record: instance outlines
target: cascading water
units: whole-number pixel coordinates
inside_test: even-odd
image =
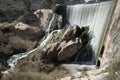
[[[90,45],[91,45],[93,50],[95,53],[95,57],[97,57],[97,53],[98,54],[101,47],[102,41],[104,37],[104,35],[107,29],[108,25],[110,21],[110,19],[112,15],[113,10],[115,3],[112,1],[108,1],[104,2],[96,3],[86,4],[70,5],[67,6],[66,13],[67,13],[66,16],[67,16],[66,19],[67,19],[69,24],[73,25],[74,24],[79,25],[81,27],[86,27],[88,26],[90,30],[89,31],[91,32],[92,38]]]
[[[27,56],[31,53],[35,51],[36,50],[38,49],[36,48],[28,52],[22,53],[16,54],[18,55],[14,55],[7,61],[8,65],[12,68],[10,69],[13,69],[17,63],[17,61]]]
[[[47,30],[46,29],[47,35],[50,33],[51,26],[55,18],[55,14],[53,14],[52,18],[49,23]]]
[[[83,69],[83,64],[85,68],[90,69],[95,69],[95,65],[92,65],[93,64],[96,62],[100,52],[102,46],[106,31],[107,31],[113,11],[114,11],[115,1],[106,1],[104,2],[97,3],[85,4],[69,5],[67,6],[66,13],[66,19],[68,23],[68,24],[73,25],[75,24],[80,26],[81,27],[89,27],[89,33],[90,31],[89,37],[91,37],[92,38],[86,46],[85,45],[86,50],[90,49],[91,46],[93,57],[90,58],[92,58],[91,61],[89,61],[79,62],[79,56],[83,56],[79,54],[86,54],[86,53],[82,52],[82,50],[79,52],[75,60],[72,64],[63,64],[63,66],[67,69],[73,74],[80,70],[81,69]],[[74,64],[75,63],[83,63],[82,65]],[[91,54],[90,53],[88,50],[87,52],[87,54]],[[92,64],[91,65],[90,67],[88,64]],[[84,47],[83,50],[84,52]],[[88,57],[89,59],[89,56]]]

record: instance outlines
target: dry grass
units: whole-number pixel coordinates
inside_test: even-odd
[[[12,36],[14,37],[9,37],[9,41],[10,43],[13,47],[14,48],[18,50],[22,49],[25,50],[29,50],[33,49],[36,45],[36,42],[31,42],[33,41],[23,39],[18,36]]]
[[[0,80],[55,80],[68,76],[68,73],[62,69],[58,67],[56,69],[49,73],[41,72],[42,73],[34,72],[10,72],[10,73],[8,76],[7,74],[3,76],[4,77]]]

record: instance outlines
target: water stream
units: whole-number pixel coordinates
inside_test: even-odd
[[[51,27],[52,24],[55,18],[55,14],[53,14],[52,18],[49,23],[47,30],[46,29],[47,35],[49,35]]]

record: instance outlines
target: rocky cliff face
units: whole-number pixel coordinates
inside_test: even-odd
[[[105,50],[103,55],[103,59],[105,59],[104,63],[106,61],[110,61],[115,59],[118,60],[119,60],[120,57],[119,52],[119,47],[118,47],[120,44],[119,43],[120,35],[119,37],[120,32],[119,34],[120,25],[119,27],[120,23],[119,24],[120,20],[119,22],[120,18],[120,11],[119,13],[120,7],[120,1],[118,0],[118,2],[115,9],[112,19],[112,23],[111,24],[108,32],[106,37],[105,44]]]

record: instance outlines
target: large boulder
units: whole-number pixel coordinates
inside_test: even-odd
[[[49,35],[49,38],[47,43],[43,50],[44,53],[43,53],[42,57],[44,57],[44,59],[48,59],[52,60],[56,59],[57,61],[61,61],[69,59],[75,55],[76,55],[79,50],[80,50],[83,45],[80,38],[79,37],[82,33],[83,30],[79,27],[76,25],[72,25],[74,26],[70,26],[67,30],[63,31],[57,31],[51,32],[53,33]]]
[[[51,32],[52,30],[61,28],[63,25],[63,19],[61,15],[56,15],[58,14],[53,13],[53,11],[49,9],[40,9],[34,12],[34,13],[39,19],[39,24],[41,25],[39,25],[44,31],[47,30],[48,26],[50,26],[50,28]],[[52,19],[52,23],[51,21]],[[50,25],[50,24],[51,24],[52,25]]]
[[[44,48],[41,50],[43,50],[42,53],[42,59],[54,60],[53,61],[55,60],[58,61],[61,61],[66,60],[70,58],[76,54],[77,54],[77,53],[81,48],[83,45],[81,44],[81,40],[77,38],[76,38],[74,39],[73,39],[67,42],[66,41],[53,43],[48,45]]]
[[[49,14],[52,14],[54,12],[52,10],[48,9],[40,9],[34,12],[34,13],[40,20],[40,26],[46,26],[47,21],[49,18]]]
[[[77,25],[73,25],[73,26],[68,27],[66,31],[64,33],[62,39],[63,40],[70,41],[68,40],[72,39],[76,37],[79,37],[83,31],[83,29],[82,29],[78,26]]]
[[[49,44],[47,47],[43,48],[42,59],[54,60],[56,57],[58,52],[57,49],[59,45],[59,43],[57,42],[52,44]]]
[[[65,40],[63,43],[62,41],[58,48],[58,50],[60,49],[59,53],[58,51],[57,59],[59,61],[65,60],[70,58],[74,55],[77,54],[77,53],[81,48],[83,46],[80,39],[78,38],[74,38],[76,39],[73,39],[67,42],[66,44]]]

